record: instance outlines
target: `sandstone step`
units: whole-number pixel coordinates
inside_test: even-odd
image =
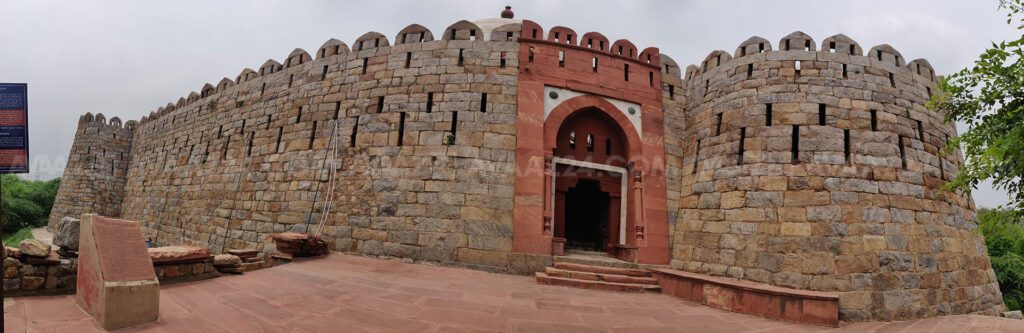
[[[548,276],[570,278],[579,280],[602,281],[620,283],[645,284],[650,285],[658,285],[658,279],[651,277],[633,276],[613,274],[597,273],[580,271],[566,270],[553,267],[546,267],[544,271]]]
[[[609,274],[639,277],[651,277],[653,276],[651,272],[644,270],[629,268],[625,268],[600,266],[563,262],[554,262],[554,268],[572,271],[605,274]]]
[[[625,261],[605,256],[585,255],[581,255],[570,253],[569,255],[563,256],[555,256],[552,260],[556,263],[568,263],[585,265],[611,267],[631,269],[637,269],[638,265],[635,263]]]
[[[657,293],[661,291],[660,286],[644,284],[622,283],[602,281],[583,280],[561,277],[550,276],[542,272],[534,273],[538,284],[563,286],[596,290],[625,292],[648,292]]]

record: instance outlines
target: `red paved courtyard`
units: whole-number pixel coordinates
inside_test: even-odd
[[[494,274],[465,269],[427,266],[336,254],[324,258],[301,261],[269,269],[197,282],[169,285],[161,288],[159,321],[117,332],[742,332],[814,332],[828,330],[854,332],[1024,332],[1024,321],[981,316],[953,316],[906,322],[850,324],[836,330],[781,322],[704,307],[659,294],[638,294],[595,291],[535,284],[531,277]],[[4,332],[101,332],[89,317],[74,304],[73,296],[4,299]]]

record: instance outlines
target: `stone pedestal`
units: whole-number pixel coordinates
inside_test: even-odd
[[[154,321],[158,318],[159,296],[159,284],[143,238],[141,227],[135,222],[108,218],[92,214],[83,214],[81,221],[76,302],[99,323],[100,327],[111,330]]]

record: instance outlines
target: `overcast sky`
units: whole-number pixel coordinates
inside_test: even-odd
[[[970,64],[991,42],[1011,39],[1016,32],[1006,24],[1004,13],[997,11],[998,0],[946,1],[608,1],[589,0],[573,1],[419,1],[86,1],[0,0],[0,82],[28,82],[29,90],[32,178],[43,179],[61,176],[80,115],[89,112],[136,120],[161,106],[199,89],[207,82],[215,84],[223,77],[234,78],[244,67],[255,68],[271,57],[280,61],[297,46],[314,53],[324,41],[335,37],[349,44],[371,29],[392,37],[410,23],[420,23],[438,34],[457,20],[496,17],[505,4],[512,5],[517,18],[534,20],[546,28],[561,24],[582,33],[597,30],[612,40],[626,37],[640,48],[656,46],[683,66],[700,62],[710,52],[719,48],[732,53],[740,42],[755,34],[776,43],[787,34],[800,29],[819,42],[832,34],[845,33],[866,49],[887,42],[909,59],[927,58],[940,74],[951,73]],[[992,207],[1006,202],[1006,195],[985,186],[973,194],[979,206]]]

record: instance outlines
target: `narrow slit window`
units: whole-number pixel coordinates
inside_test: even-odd
[[[903,140],[903,136],[898,136],[898,147],[902,165],[902,168],[905,169],[907,168],[907,163],[905,151],[905,148]]]
[[[870,126],[872,131],[877,131],[877,110],[870,110]]]
[[[283,127],[279,127],[275,148],[275,153],[280,153],[281,148],[281,144],[283,133]]]
[[[629,81],[629,66],[628,64],[624,64],[624,79],[625,81]]]
[[[587,47],[589,48],[593,48],[593,40],[592,38],[588,38],[587,41]]]
[[[744,162],[745,144],[745,140],[746,128],[742,126],[740,130],[739,147],[737,165],[742,165]]]
[[[266,118],[265,126],[265,130],[269,130],[270,124],[272,119],[272,115],[267,115]]]
[[[623,47],[621,44],[618,48],[618,55],[620,55],[620,57],[623,53]]]
[[[506,33],[506,41],[512,41],[514,38],[514,33],[511,31],[510,31]]]
[[[500,62],[499,67],[501,68],[505,68],[506,66],[506,52],[504,51],[503,50],[500,54]]]
[[[825,104],[819,104],[818,113],[818,122],[820,126],[825,126],[826,124],[827,108]]]
[[[288,87],[291,88],[293,84],[294,78],[294,74],[290,74],[289,77]]]
[[[790,49],[790,40],[786,39],[784,43],[784,50],[789,51]]]
[[[834,42],[830,42],[829,45],[829,52],[831,53],[835,53],[836,51],[836,43]]]
[[[747,68],[746,76],[748,79],[752,77],[753,73],[753,64],[749,64],[748,63]]]
[[[253,141],[254,141],[255,132],[253,132],[249,139],[247,143],[246,155],[247,157],[251,157],[252,155]]]
[[[740,57],[746,56],[746,51],[747,47],[745,46],[740,49]]]
[[[223,130],[223,125],[220,125],[218,131],[218,139],[222,138]]]
[[[592,71],[596,73],[597,71],[598,73],[598,58],[594,57],[592,59]]]
[[[881,61],[882,59],[882,53],[880,50],[876,52],[877,56],[877,60]]]
[[[361,71],[362,74],[366,74],[367,72],[368,62],[368,58],[363,58],[362,63],[362,67]]]
[[[565,67],[565,54],[563,50],[559,50],[558,53],[559,66],[561,67]]]
[[[403,145],[404,135],[405,126],[406,114],[405,112],[401,112],[400,115],[398,131],[397,146],[402,146]]]
[[[266,85],[265,81],[263,84],[262,82],[260,93],[261,96],[265,93]]]
[[[758,53],[763,53],[765,51],[765,47],[764,43],[759,43],[758,46]]]
[[[848,69],[847,64],[842,64],[842,77],[845,78],[843,79],[848,78]]]
[[[450,141],[453,145],[454,143],[457,135],[458,121],[458,111],[453,111],[452,113],[452,117],[450,131]]]
[[[805,40],[804,46],[804,50],[806,51],[810,51],[811,47],[811,45],[810,40]]]
[[[649,71],[649,84],[650,86],[654,86],[654,75],[652,70],[650,73]]]
[[[377,113],[382,113],[384,110],[385,105],[384,102],[384,96],[379,96],[377,99]]]
[[[594,152],[594,139],[593,134],[588,134],[586,138],[586,149],[588,153],[590,153]]]
[[[480,107],[480,112],[486,112],[487,110],[487,99],[488,95],[487,93],[483,93],[481,94]]]
[[[434,99],[434,93],[432,92],[428,92],[427,94],[426,111],[427,113],[431,113],[433,109]]]
[[[893,73],[889,73],[889,79],[891,86],[892,87],[896,87],[896,83],[895,78]]]
[[[802,67],[802,62],[798,60],[796,61],[795,62],[795,74],[796,76],[800,76]]]
[[[312,150],[316,136],[317,126],[318,125],[317,121],[312,121],[312,126],[310,131],[310,135],[308,143],[308,148],[306,149]]]
[[[722,113],[718,113],[717,115],[716,113],[716,129],[715,133],[716,136],[721,134],[721,130],[722,124],[723,115]]]
[[[568,143],[571,150],[574,150],[575,148],[575,132],[573,131],[569,133]]]
[[[411,64],[412,52],[407,52],[406,55],[404,64],[404,68],[410,68]]]
[[[340,102],[335,102],[334,108],[334,112],[332,120],[336,120],[339,118],[340,112]]]
[[[534,62],[535,49],[531,46],[528,50],[528,62],[532,63],[533,62]]]
[[[701,141],[699,138],[696,142],[695,148],[694,159],[694,163],[693,167],[692,174],[696,174],[697,172],[698,166],[701,147]]]
[[[932,96],[932,91],[930,87],[926,87],[926,93],[928,98],[931,98]]]
[[[799,163],[799,126],[797,125],[792,125],[791,146],[791,163]]]
[[[321,76],[321,81],[325,80],[326,78],[329,67],[328,65],[324,65],[323,68]]]
[[[458,60],[458,66],[463,66],[464,64],[464,49],[459,49]]]
[[[359,116],[357,116],[353,125],[353,127],[350,136],[350,147],[356,147],[357,138],[359,123]]]
[[[710,81],[711,80],[707,79],[705,81],[705,96],[708,92],[709,94]]]
[[[612,153],[612,142],[611,138],[606,138],[605,143],[605,154],[606,156],[610,156]]]
[[[851,55],[855,55],[855,46],[853,45],[849,45],[849,54]]]
[[[844,129],[844,159],[847,165],[852,163],[851,156],[851,144],[850,129]]]
[[[604,41],[599,41],[599,49],[602,50],[604,49],[605,43]]]
[[[674,85],[670,85],[672,84],[668,85],[669,95],[670,95],[670,99],[674,99]]]
[[[303,112],[303,107],[299,107],[298,110],[296,119],[296,123],[300,123],[301,121],[302,116]],[[244,123],[243,121],[243,125],[244,127]]]
[[[772,126],[773,107],[773,103],[767,103],[765,106],[765,126]]]
[[[476,30],[474,29],[470,29],[469,32],[470,40],[475,41],[476,39]]]
[[[530,38],[536,39],[537,37],[538,31],[537,29],[533,29],[532,32],[532,37]]]
[[[554,40],[556,43],[560,42],[560,33],[558,32],[554,32]]]

